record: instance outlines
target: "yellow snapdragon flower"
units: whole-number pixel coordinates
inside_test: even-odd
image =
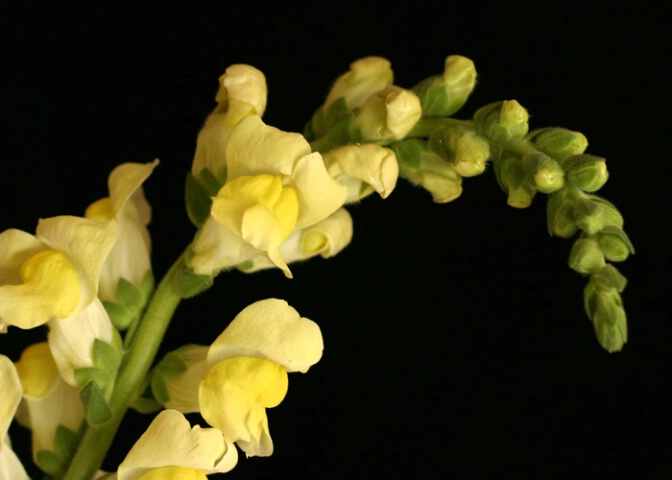
[[[287,372],[305,372],[321,358],[323,349],[322,335],[316,323],[299,315],[297,311],[282,300],[268,299],[253,304],[245,308],[210,346],[207,359],[209,370],[199,389],[199,402],[201,415],[209,424],[222,430],[226,438],[236,443],[249,456],[267,456],[272,454],[273,446],[265,410],[277,406],[285,397],[288,386]]]
[[[290,278],[291,273],[280,251],[280,247],[293,231],[311,226],[326,218],[342,206],[347,198],[347,189],[328,174],[320,153],[311,153],[310,145],[300,134],[284,132],[264,124],[259,116],[249,115],[241,120],[231,134],[226,146],[227,181],[212,200],[210,216],[197,235],[192,245],[193,255],[188,262],[196,274],[205,275],[238,265],[259,255],[265,255]]]
[[[207,474],[228,472],[237,464],[238,453],[234,445],[225,439],[220,430],[212,428],[191,427],[187,419],[176,410],[164,410],[157,415],[144,434],[139,438],[117,470],[117,480],[163,480],[204,479]]]
[[[199,412],[209,424],[221,430],[227,439],[235,443],[249,456],[271,456],[273,446],[269,431],[266,409],[277,406],[285,397],[288,387],[288,373],[299,371],[304,373],[322,357],[323,341],[319,327],[315,322],[303,317],[283,300],[268,299],[251,304],[242,310],[216,340],[208,347],[191,345],[174,352],[185,365],[184,371],[178,376],[164,379],[167,393],[170,398],[163,406],[185,413]]]
[[[44,324],[53,318],[64,319],[84,310],[96,297],[101,269],[117,237],[117,222],[105,222],[70,216],[58,216],[39,221],[35,236],[16,229],[10,229],[0,233],[0,332],[6,332],[7,326],[12,325],[24,329],[30,329]]]
[[[28,480],[28,477],[22,464],[12,449],[8,434],[8,430],[22,397],[22,389],[18,374],[14,365],[10,359],[4,355],[0,355],[0,397],[0,479]]]

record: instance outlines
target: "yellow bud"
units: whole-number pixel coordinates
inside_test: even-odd
[[[207,478],[203,471],[191,468],[178,466],[167,466],[153,469],[141,476],[138,480],[206,480]]]
[[[411,130],[420,118],[422,113],[422,109],[419,98],[412,92],[396,86],[390,86],[371,97],[362,107],[354,122],[360,128],[362,137],[366,140],[403,139]]]
[[[24,350],[19,361],[15,364],[25,395],[36,397],[41,397],[45,395],[53,384],[53,380],[58,376],[58,371],[54,359],[46,342],[41,342],[30,346]]]
[[[110,197],[105,197],[93,203],[86,209],[85,213],[85,217],[89,219],[101,221],[108,221],[114,219],[116,215]]]
[[[393,78],[393,74],[390,63],[386,58],[372,56],[360,59],[354,62],[350,66],[350,71],[340,76],[334,84],[325,102],[325,109],[340,98],[344,98],[348,109],[351,110],[360,106],[366,102],[371,96],[392,84]]]
[[[30,290],[30,296],[44,308],[48,308],[55,317],[64,318],[72,314],[80,302],[80,285],[77,271],[69,260],[61,253],[54,250],[45,250],[34,255],[21,265],[20,274],[26,288]]]

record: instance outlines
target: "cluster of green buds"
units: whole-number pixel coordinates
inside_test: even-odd
[[[594,324],[598,339],[604,348],[610,351],[619,350],[628,337],[620,294],[626,281],[610,263],[624,260],[635,250],[623,229],[623,218],[610,202],[593,194],[609,179],[604,158],[584,153],[588,145],[586,137],[579,132],[554,127],[529,130],[529,112],[515,100],[496,101],[478,109],[469,121],[452,117],[467,101],[476,84],[477,73],[472,60],[454,54],[446,58],[443,73],[425,79],[408,91],[394,85],[389,61],[378,57],[369,57],[353,63],[350,70],[336,81],[325,102],[316,112],[304,131],[313,149],[326,153],[349,144],[371,143],[386,146],[397,160],[399,176],[428,191],[438,204],[453,201],[461,195],[463,178],[476,176],[484,172],[489,162],[510,206],[521,209],[530,206],[537,193],[548,194],[548,229],[551,235],[567,238],[581,232],[571,251],[569,265],[574,270],[591,278],[585,292],[587,313]]]

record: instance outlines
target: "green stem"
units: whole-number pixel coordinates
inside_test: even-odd
[[[473,128],[473,122],[469,120],[463,120],[447,117],[426,117],[420,119],[415,125],[411,131],[407,134],[405,138],[427,138],[435,129],[442,127],[450,127],[461,126]]]
[[[174,290],[173,280],[184,264],[184,254],[173,265],[161,281],[148,306],[147,310],[134,335],[132,342],[123,359],[109,403],[113,416],[107,423],[97,426],[88,426],[80,442],[79,447],[63,480],[88,480],[94,477],[108,451],[130,402],[137,393],[151,367],[166,330],[181,298]]]

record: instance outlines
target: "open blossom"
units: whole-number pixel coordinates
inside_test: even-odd
[[[193,256],[190,260],[190,266],[196,274],[208,275],[225,268],[230,268],[260,255],[266,256],[290,278],[291,273],[280,251],[281,246],[294,230],[309,227],[326,218],[341,207],[346,200],[347,189],[328,174],[320,153],[311,153],[310,145],[300,134],[284,132],[264,124],[259,116],[251,115],[242,119],[232,133],[226,146],[227,181],[212,200],[210,216],[201,229],[192,245]]]
[[[109,197],[105,197],[91,204],[86,210],[85,217],[103,222],[116,221],[118,234],[115,244],[105,262],[100,276],[99,297],[103,300],[115,301],[119,279],[124,279],[138,287],[151,269],[150,258],[150,237],[147,227],[151,217],[151,207],[145,199],[141,185],[147,179],[159,162],[155,161],[147,164],[125,163],[118,166],[113,170],[108,179]]]
[[[60,216],[40,220],[35,236],[16,229],[10,229],[0,233],[0,332],[5,332],[8,324],[24,329],[33,328],[44,324],[53,318],[64,319],[84,310],[96,297],[101,269],[117,237],[117,227],[115,222],[103,222],[70,216]]]
[[[22,396],[22,389],[20,381],[14,365],[10,359],[4,355],[0,355],[0,397],[0,479],[7,479],[18,480],[29,479],[20,461],[12,449],[7,432],[12,421]]]
[[[232,443],[226,440],[219,429],[211,428],[191,427],[187,419],[176,410],[164,410],[158,414],[146,431],[135,444],[119,467],[117,473],[118,480],[131,480],[204,479],[207,474],[228,472],[237,464],[238,452]]]
[[[200,384],[199,395],[200,410],[203,417],[209,424],[220,429],[228,439],[236,443],[250,456],[268,456],[274,451],[265,410],[276,406],[284,399],[288,386],[287,372],[299,371],[304,373],[322,357],[323,341],[319,327],[312,321],[303,317],[283,300],[267,299],[253,304],[244,309],[212,344],[208,352],[207,362],[210,368],[206,377]]]
[[[185,365],[182,374],[166,380],[166,389],[170,398],[164,405],[186,413],[199,411],[208,423],[222,431],[227,440],[234,442],[249,456],[269,456],[273,450],[273,444],[270,436],[266,409],[277,406],[285,397],[288,387],[288,373],[299,371],[304,373],[321,358],[323,349],[322,335],[316,323],[299,315],[297,311],[282,300],[268,299],[253,304],[242,310],[209,348],[198,346],[189,346],[174,352]]]

